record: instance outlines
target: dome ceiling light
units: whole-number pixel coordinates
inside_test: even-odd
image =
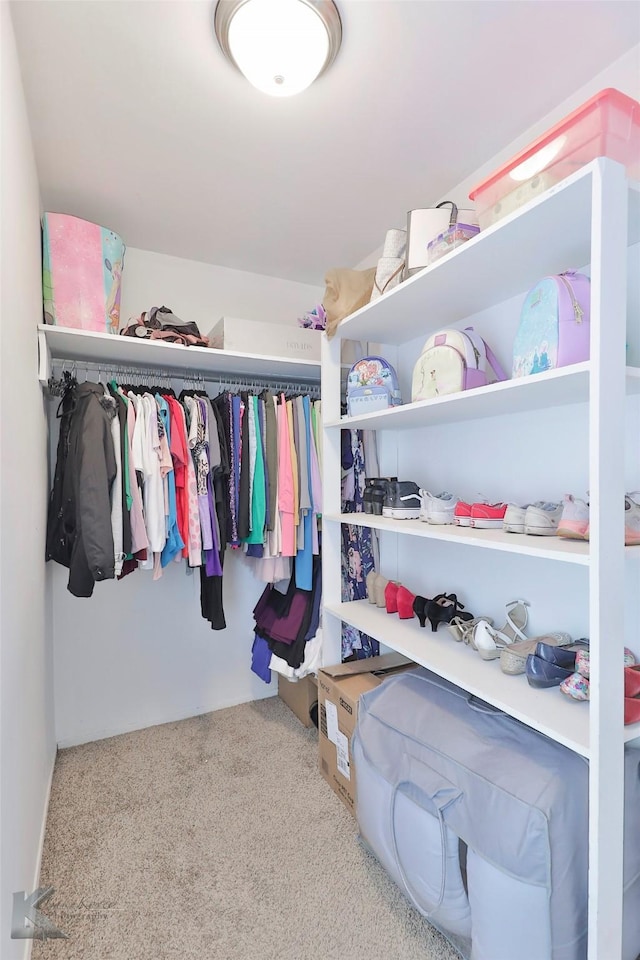
[[[336,5],[330,0],[219,0],[215,8],[214,23],[216,36],[223,51],[228,58],[257,89],[272,96],[285,97],[300,93],[327,69],[336,57],[342,38],[341,20]]]

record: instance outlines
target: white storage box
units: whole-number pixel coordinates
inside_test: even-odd
[[[277,324],[230,317],[222,317],[209,333],[210,347],[232,351],[271,356],[281,358],[301,359],[315,361],[320,361],[320,337],[321,331],[301,328],[293,325]]]

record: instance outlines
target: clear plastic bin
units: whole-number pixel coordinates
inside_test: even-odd
[[[470,197],[475,203],[481,228],[485,229],[597,157],[606,156],[625,165],[628,175],[634,179],[640,179],[640,103],[615,89],[610,88],[601,91],[500,168],[470,193]]]
[[[461,223],[457,223],[439,235],[427,245],[427,264],[433,263],[464,243],[480,232],[480,228],[478,226]]]

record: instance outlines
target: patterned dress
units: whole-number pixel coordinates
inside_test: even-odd
[[[370,528],[349,524],[342,524],[342,602],[366,598],[366,577],[374,568],[372,545],[372,534]],[[366,474],[362,431],[342,430],[342,513],[359,513],[363,511],[363,498]],[[379,642],[348,624],[343,624],[341,642],[343,661],[352,657],[362,659],[379,655]]]

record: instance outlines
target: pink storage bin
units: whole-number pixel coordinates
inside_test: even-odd
[[[481,228],[485,229],[597,157],[606,156],[625,165],[629,178],[640,179],[640,103],[615,89],[610,88],[601,91],[522,151],[468,194],[475,203]]]
[[[46,323],[97,332],[117,334],[120,319],[121,278],[124,264],[125,245],[121,238],[111,230],[70,215],[54,213],[44,213],[42,221],[43,253],[43,296],[44,318]]]

